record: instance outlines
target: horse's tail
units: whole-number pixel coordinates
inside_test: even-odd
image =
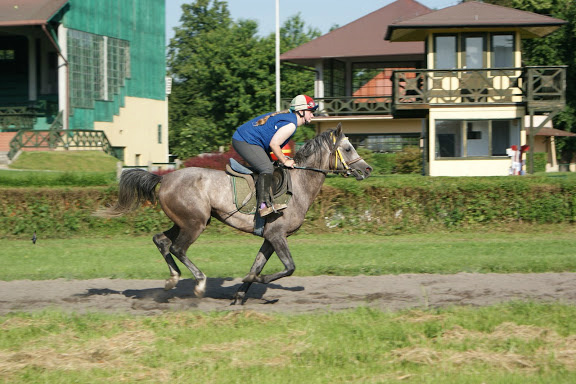
[[[155,187],[162,181],[162,176],[151,173],[141,169],[131,169],[122,173],[119,183],[118,200],[115,205],[109,207],[98,211],[94,215],[101,217],[116,217],[135,210],[141,205],[147,201],[155,205],[156,201]]]

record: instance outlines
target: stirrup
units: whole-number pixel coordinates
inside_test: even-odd
[[[287,205],[285,204],[273,204],[272,209],[273,207],[274,212],[277,212],[283,210],[287,208]]]
[[[261,208],[259,209],[259,213],[260,217],[263,217],[275,212],[274,208],[266,206],[265,208]]]

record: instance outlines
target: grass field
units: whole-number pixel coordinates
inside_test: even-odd
[[[574,383],[576,377],[576,307],[559,303],[516,302],[492,307],[474,308],[467,307],[389,312],[362,308],[350,311],[297,315],[275,314],[271,315],[242,310],[224,313],[170,312],[157,316],[138,317],[95,313],[71,314],[52,311],[31,314],[17,313],[0,317],[0,383],[172,383],[192,380],[213,383],[440,383],[444,384],[519,383]],[[525,231],[384,236],[339,234],[297,235],[289,239],[299,275],[333,274],[344,275],[402,273],[505,272],[543,272],[576,271],[573,249],[576,245],[575,229],[565,226],[527,227]],[[166,279],[168,272],[164,262],[149,237],[44,239],[40,236],[36,245],[29,240],[3,240],[1,280],[110,277]],[[224,231],[208,232],[189,250],[189,256],[210,276],[241,277],[247,272],[261,242],[260,238]],[[280,269],[280,263],[273,256],[267,270]]]
[[[116,172],[116,167],[117,159],[101,151],[39,151],[37,152],[23,152],[10,166],[11,169],[31,170],[47,170],[67,172]]]
[[[408,273],[438,273],[479,272],[514,273],[576,271],[576,259],[573,251],[576,247],[576,229],[568,226],[527,227],[528,232],[486,232],[412,234],[392,236],[383,236],[363,234],[298,234],[288,239],[296,265],[296,275],[304,276],[319,275],[374,275]],[[162,279],[167,277],[168,270],[164,261],[149,237],[132,237],[45,239],[40,234],[35,246],[30,240],[3,240],[3,254],[10,254],[10,261],[0,269],[0,280],[73,278],[82,279],[106,277],[136,279]],[[262,239],[249,235],[239,234],[230,230],[218,231],[207,230],[189,250],[188,254],[192,261],[210,277],[243,277],[248,271],[261,244]],[[281,263],[273,255],[264,272],[281,269]],[[183,268],[184,277],[188,279],[192,275]]]
[[[348,311],[300,315],[266,314],[241,310],[226,313],[168,312],[162,315],[141,317],[95,313],[73,314],[51,311],[30,314],[16,313],[0,317],[0,382],[61,384],[82,383],[178,383],[182,382],[295,384],[306,383],[414,383],[468,384],[575,383],[576,376],[576,307],[559,303],[518,302],[483,308],[457,307],[437,309],[388,312],[364,308]],[[344,233],[333,234],[298,234],[288,239],[296,264],[296,275],[375,275],[405,273],[510,272],[576,272],[576,229],[568,225],[546,226],[524,226],[500,231],[411,234],[392,236]],[[37,245],[31,244],[31,233],[20,240],[2,240],[0,280],[33,279],[81,279],[96,278],[165,279],[168,274],[167,266],[149,237],[116,236],[109,237],[45,239],[39,232]],[[210,277],[242,277],[248,272],[262,239],[225,230],[209,230],[190,248],[189,256]],[[274,255],[264,272],[269,273],[282,267]],[[184,278],[191,278],[191,274],[183,268]]]
[[[172,383],[176,382],[300,384],[307,383],[429,383],[455,384],[571,383],[576,382],[576,307],[557,304],[511,303],[487,308],[454,308],[438,310],[387,313],[363,308],[352,311],[307,315],[268,315],[247,311],[208,314],[179,312],[150,317],[133,317],[97,314],[73,315],[52,312],[30,315],[20,314],[0,318],[0,379],[7,383]]]

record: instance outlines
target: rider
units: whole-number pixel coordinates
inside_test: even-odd
[[[273,165],[270,155],[271,151],[284,166],[290,168],[294,168],[294,161],[283,154],[282,149],[294,134],[299,126],[310,123],[318,106],[312,98],[306,95],[298,95],[291,102],[289,110],[266,113],[251,120],[238,127],[232,138],[232,146],[236,151],[259,175],[256,188],[257,202],[260,216],[263,217],[269,214],[287,208],[285,204],[273,204],[272,197]]]

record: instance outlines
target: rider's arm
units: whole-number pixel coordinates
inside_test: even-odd
[[[293,167],[295,162],[291,159],[289,159],[283,154],[282,150],[281,145],[292,136],[296,129],[295,124],[291,123],[278,129],[272,138],[270,143],[270,147],[275,156],[278,158],[279,162],[283,164],[287,167]]]

